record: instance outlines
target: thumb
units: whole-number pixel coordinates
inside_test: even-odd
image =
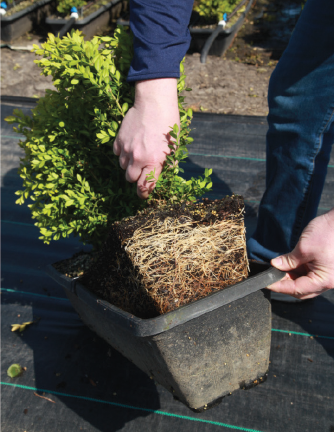
[[[287,254],[282,255],[271,260],[272,265],[280,270],[288,272],[289,271],[296,269],[300,266],[306,262],[302,259],[302,258],[301,254],[295,249],[293,251]]]

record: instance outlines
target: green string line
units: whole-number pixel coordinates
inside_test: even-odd
[[[208,154],[204,154],[189,152],[189,156],[195,156],[210,157],[214,157],[225,158],[243,160],[258,161],[265,162],[266,160],[267,159],[259,158],[248,157],[234,156],[222,155],[214,154],[216,155]],[[328,165],[328,168],[334,168],[334,165]]]
[[[10,293],[14,293],[23,294],[40,297],[51,299],[62,300],[69,301],[68,298],[65,298],[53,296],[49,296],[41,294],[34,293],[22,291],[16,290],[11,289],[1,288],[1,291],[4,291]]]
[[[32,227],[32,226],[36,227],[35,226],[34,224],[26,223],[19,222],[7,220],[3,220],[0,222],[6,223],[18,225],[24,226],[28,226]]]
[[[277,332],[287,333],[292,334],[304,336],[319,338],[323,338],[330,339],[334,340],[334,337],[327,336],[323,336],[312,334],[298,332],[292,331],[283,330],[279,329],[272,329],[272,331]]]
[[[248,432],[262,432],[257,430],[240,427],[219,422],[197,418],[156,410],[128,405],[94,398],[63,393],[55,391],[40,389],[12,383],[0,382],[1,385],[5,385],[24,389],[52,394],[59,396],[69,397],[78,399],[107,404],[118,407],[123,408],[135,410],[143,411],[155,414],[187,420],[210,424],[223,427],[230,429],[238,430]]]
[[[16,293],[30,295],[52,299],[62,300],[69,301],[67,298],[56,297],[39,294],[28,292],[10,289],[2,288],[0,288],[1,291],[4,291],[10,293]],[[327,336],[323,336],[311,334],[292,331],[287,330],[275,329],[271,329],[271,331],[275,332],[279,332],[298,335],[304,336],[311,337],[319,338],[334,339],[334,337]]]
[[[267,160],[262,158],[244,157],[236,156],[220,155],[204,154],[189,152],[189,155],[192,156],[212,157],[226,158],[233,159],[244,160],[259,161],[264,162]],[[21,137],[1,135],[4,138],[6,138],[17,139]],[[334,165],[328,165],[329,168],[334,168]],[[23,137],[22,135],[21,138]]]
[[[202,154],[190,152],[188,154],[191,156],[213,157],[226,158],[232,159],[245,160],[258,161],[265,162],[266,160],[267,159],[260,158],[246,157],[236,156],[220,155],[214,154],[216,155],[206,154]]]

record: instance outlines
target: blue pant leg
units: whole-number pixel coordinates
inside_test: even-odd
[[[248,242],[248,253],[250,258],[268,261],[274,257],[292,250],[296,244],[304,227],[315,217],[325,180],[331,150],[334,140],[334,59],[333,34],[334,30],[333,15],[333,0],[308,0],[290,40],[289,44],[272,75],[270,81],[268,98],[269,106],[267,142],[266,189],[260,205],[256,231]]]

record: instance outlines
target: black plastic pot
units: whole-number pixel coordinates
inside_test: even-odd
[[[242,282],[163,315],[150,319],[140,319],[98,298],[90,292],[75,279],[68,278],[58,272],[50,265],[47,270],[49,275],[64,288],[67,296],[85,324],[136,365],[172,393],[174,397],[195,411],[201,411],[219,402],[221,398],[240,388],[248,388],[264,381],[268,370],[271,338],[271,308],[268,290],[259,290],[284,277],[282,272],[265,264],[251,264],[253,276]]]
[[[245,11],[241,15],[236,23],[232,27],[228,28],[223,28],[219,31],[217,35],[211,44],[207,53],[206,54],[217,56],[222,56],[226,50],[230,47],[237,33],[243,24],[245,17],[249,11],[254,1],[255,0],[248,0],[248,2]],[[197,52],[202,52],[205,46],[207,40],[211,37],[213,33],[217,29],[195,28],[192,24],[189,28],[192,38],[190,47],[190,51]]]
[[[42,0],[10,16],[1,15],[1,40],[5,42],[12,42],[21,36],[35,28],[44,22],[46,16],[52,13],[55,7],[55,0]]]
[[[101,7],[96,11],[84,18],[75,20],[70,28],[81,30],[85,36],[85,39],[90,39],[113,20],[117,18],[121,14],[123,7],[123,0],[114,0],[106,5]],[[48,17],[45,21],[46,24],[49,28],[52,33],[57,36],[65,26],[69,24],[70,19],[52,18]],[[71,30],[69,28],[67,31]]]

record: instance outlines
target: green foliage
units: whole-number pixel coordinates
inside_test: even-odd
[[[211,189],[212,185],[210,177],[212,173],[212,169],[205,169],[204,179],[200,175],[197,179],[192,177],[188,182],[177,174],[185,172],[180,166],[188,156],[188,151],[187,146],[194,140],[187,136],[189,132],[185,124],[187,121],[185,117],[185,123],[181,125],[181,133],[176,124],[170,134],[176,141],[169,145],[171,152],[167,159],[162,172],[158,178],[154,191],[150,196],[149,200],[156,200],[159,202],[171,202],[178,203],[186,201],[196,201],[196,197],[202,196]],[[153,181],[156,173],[152,172],[147,177],[148,181]]]
[[[192,177],[188,182],[177,174],[185,172],[180,166],[180,163],[185,163],[185,160],[188,156],[188,150],[187,146],[193,142],[193,138],[189,137],[191,120],[193,116],[193,112],[190,108],[186,110],[184,106],[184,101],[185,97],[182,94],[183,91],[191,91],[191,89],[185,87],[184,60],[180,64],[181,75],[178,84],[178,101],[180,117],[180,132],[177,124],[175,124],[170,132],[172,140],[169,146],[171,153],[166,158],[166,162],[161,173],[157,180],[155,177],[155,172],[152,171],[147,177],[147,181],[157,181],[154,191],[149,197],[149,201],[155,200],[159,202],[170,201],[168,202],[180,203],[186,201],[196,201],[196,197],[200,197],[210,190],[211,190],[212,184],[210,177],[212,170],[206,169],[204,179],[200,176],[196,179]]]
[[[52,75],[56,91],[47,90],[45,97],[41,98],[32,113],[32,118],[17,110],[6,120],[10,123],[18,122],[17,132],[25,135],[26,139],[18,144],[25,150],[25,156],[21,161],[19,172],[23,180],[24,189],[15,193],[20,197],[16,202],[22,205],[29,197],[33,202],[29,206],[40,230],[42,239],[47,243],[73,233],[80,236],[83,241],[98,246],[106,234],[107,227],[112,222],[128,215],[133,215],[142,204],[136,193],[136,187],[126,181],[124,173],[119,166],[118,159],[113,153],[113,142],[126,111],[127,104],[132,105],[134,98],[134,87],[125,81],[132,57],[132,37],[125,32],[118,29],[113,37],[96,37],[91,41],[85,41],[82,35],[77,31],[62,39],[57,38],[50,34],[42,49],[34,45],[34,52],[44,58],[35,61],[42,69],[44,75]],[[102,43],[106,45],[102,48],[98,48]]]
[[[83,0],[58,0],[57,5],[57,11],[66,16],[67,15],[69,15],[72,7],[76,7],[78,9],[85,5],[86,5],[87,2]]]
[[[19,376],[23,373],[24,369],[18,364],[13,364],[8,368],[7,373],[7,374],[10,378],[14,378]]]
[[[223,14],[227,13],[228,16],[235,8],[241,0],[197,0],[194,4],[194,10],[200,14],[207,22],[217,22],[222,20]]]
[[[124,171],[120,168],[118,158],[113,152],[113,144],[123,118],[134,101],[134,85],[125,81],[133,57],[132,36],[119,27],[113,37],[96,37],[86,42],[79,31],[74,31],[62,39],[56,38],[51,34],[41,50],[36,44],[33,51],[43,59],[35,60],[45,76],[52,75],[56,91],[47,90],[45,97],[40,99],[31,117],[18,110],[6,119],[9,123],[19,123],[13,130],[25,136],[25,140],[20,140],[19,145],[25,152],[25,157],[21,159],[19,173],[23,180],[23,190],[15,192],[19,197],[16,203],[24,204],[27,199],[31,199],[30,209],[41,234],[40,238],[46,243],[72,234],[80,236],[82,241],[98,247],[106,236],[111,223],[124,217],[133,215],[148,203],[137,198],[136,185],[126,181]],[[183,97],[179,95],[179,104],[181,119],[181,130],[170,133],[177,139],[177,145],[165,168],[168,177],[161,176],[158,183],[158,190],[163,192],[163,196],[173,199],[190,199],[209,189],[208,171],[206,175],[206,188],[203,179],[187,182],[176,174],[183,171],[178,167],[171,168],[175,160],[182,161],[186,154],[186,146],[191,140],[188,136],[191,110],[186,112],[183,106]],[[185,89],[185,75],[182,75],[178,83],[178,93]],[[167,189],[170,185],[171,194]]]

